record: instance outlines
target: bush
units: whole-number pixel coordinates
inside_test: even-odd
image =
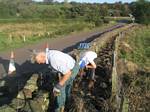
[[[103,21],[101,20],[96,20],[95,23],[96,28],[97,27],[102,25]]]

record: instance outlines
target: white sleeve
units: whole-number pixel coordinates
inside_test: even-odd
[[[89,62],[92,63],[90,62],[94,62],[94,59],[97,58],[97,54],[96,53],[92,53],[94,54],[88,55],[88,57],[87,57]]]
[[[92,57],[93,58],[89,57],[88,58],[89,63],[90,63],[94,62],[94,58]]]
[[[66,74],[70,69],[65,66],[59,66],[57,70],[63,74]]]

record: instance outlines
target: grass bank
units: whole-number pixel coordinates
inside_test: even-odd
[[[126,52],[123,48],[121,51],[121,57],[133,62],[139,65],[139,66],[144,68],[145,67],[150,67],[150,26],[147,26],[139,28],[137,30],[132,32],[126,35],[128,36],[125,39],[125,41],[128,45],[129,43],[130,49],[131,47],[132,52],[128,53],[130,52]]]
[[[124,106],[123,108],[124,112],[147,112],[149,111],[150,103],[149,105],[150,93],[150,50],[150,26],[141,26],[138,28],[135,29],[137,30],[132,30],[129,32],[127,32],[125,37],[124,40],[126,47],[122,47],[120,51],[120,57],[121,59],[125,59],[128,66],[126,66],[128,71],[122,75],[122,85],[123,91],[122,95],[123,95],[125,99],[123,100],[125,101]],[[134,71],[130,72],[129,72],[129,69]],[[136,68],[135,70],[133,69]]]

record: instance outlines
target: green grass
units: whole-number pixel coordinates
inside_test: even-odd
[[[9,40],[6,39],[6,34],[0,32],[0,47],[1,45],[0,50],[1,50],[7,47],[9,45],[5,42]]]
[[[0,19],[0,24],[4,23],[8,24],[6,23],[26,23],[33,22],[31,23],[44,22],[59,22],[57,21],[65,22],[78,21],[83,21],[83,20],[79,18],[71,19],[66,19],[60,18],[62,19],[58,18],[34,18],[30,19],[26,18],[27,19],[23,18],[10,18],[8,19]]]
[[[146,27],[144,27],[137,30],[131,34],[133,36],[127,37],[127,42],[131,47],[133,50],[133,52],[131,53],[126,53],[122,48],[121,52],[122,50],[121,55],[122,55],[121,57],[125,58],[132,61],[137,64],[141,66],[142,67],[150,67],[150,26]]]
[[[56,4],[50,5],[43,4],[39,4],[38,3],[37,8],[43,10],[49,8],[56,9],[64,7],[64,5],[57,5],[59,4],[55,5]]]
[[[111,21],[122,22],[120,21],[124,22],[131,23],[132,21],[130,17],[120,17],[122,16],[118,17],[112,17],[108,16],[104,18],[108,20],[109,21]]]

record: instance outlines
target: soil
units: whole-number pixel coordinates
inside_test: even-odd
[[[102,49],[103,50],[98,53],[98,58],[95,60],[97,64],[97,67],[95,73],[95,81],[92,81],[87,78],[88,77],[83,77],[81,81],[81,77],[78,77],[75,82],[74,87],[72,94],[72,103],[69,103],[66,108],[67,108],[66,111],[69,112],[111,112],[111,109],[109,108],[107,100],[110,98],[111,94],[111,76],[113,61],[112,62],[113,56],[113,48],[114,48],[113,44],[113,40],[109,43],[108,43],[106,47]]]

